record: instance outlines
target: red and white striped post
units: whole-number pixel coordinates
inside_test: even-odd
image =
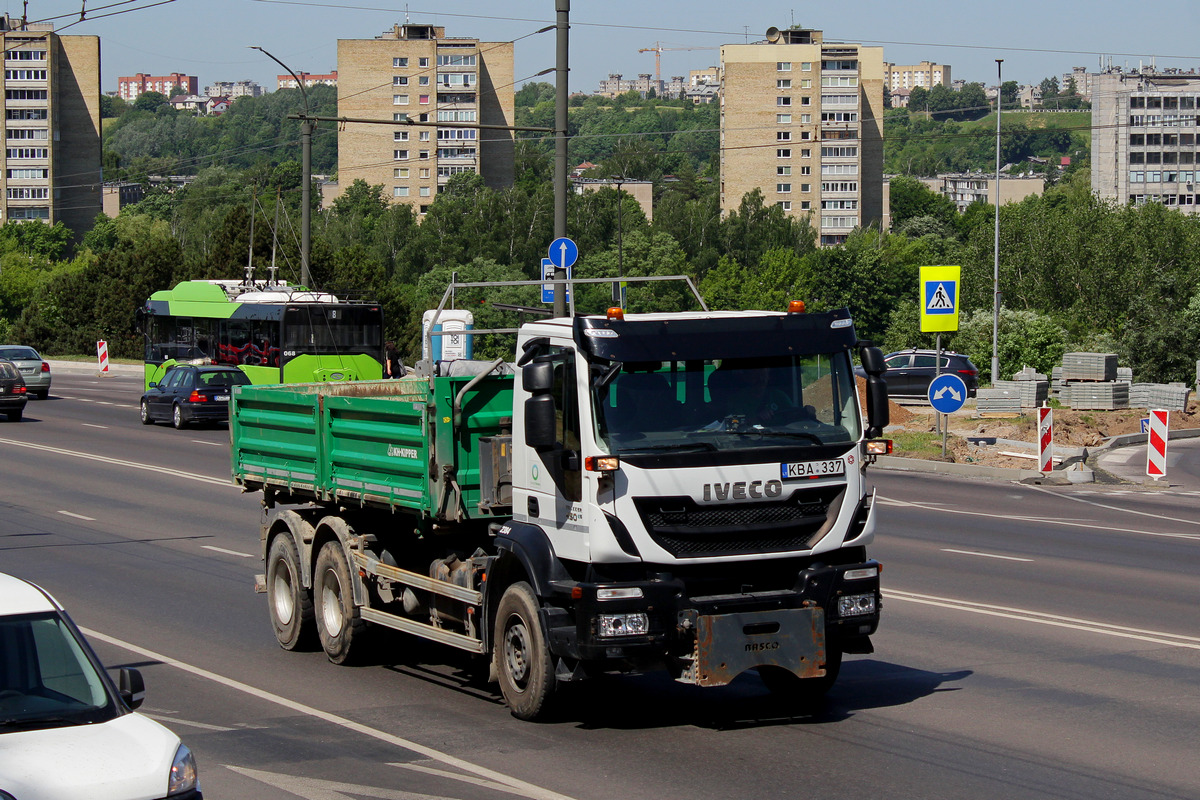
[[[109,359],[107,345],[107,341],[101,340],[97,342],[97,350],[99,365],[99,370],[102,375],[107,375],[109,372]]]
[[[1052,471],[1053,467],[1052,463],[1053,439],[1052,409],[1044,406],[1038,409],[1038,433],[1039,455],[1039,471],[1045,473]]]
[[[1166,456],[1169,426],[1168,424],[1169,412],[1165,410],[1149,410],[1149,416],[1150,424],[1148,438],[1147,463],[1147,475],[1157,480],[1164,477],[1166,472]]]

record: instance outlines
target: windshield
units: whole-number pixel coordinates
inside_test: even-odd
[[[0,348],[0,359],[13,360],[40,360],[40,357],[34,349],[26,347],[10,347],[6,348]]]
[[[793,445],[835,445],[857,441],[861,431],[851,363],[845,352],[752,359],[615,363],[608,367],[597,367],[597,378],[593,381],[598,437],[615,454],[678,449],[734,450]]]
[[[198,376],[200,386],[212,388],[222,387],[226,388],[237,385],[247,385],[251,383],[248,376],[239,370],[218,372],[200,372]]]
[[[49,612],[0,618],[0,734],[33,728],[100,722],[116,716],[117,708],[107,692],[105,683],[68,625],[58,614]]]

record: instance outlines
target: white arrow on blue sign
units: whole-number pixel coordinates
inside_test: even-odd
[[[577,261],[579,253],[577,244],[567,237],[559,237],[552,242],[548,249],[549,260],[555,268],[568,269]]]
[[[928,399],[933,408],[940,413],[949,414],[957,411],[962,408],[967,398],[967,389],[964,381],[957,374],[947,373],[938,376],[931,382],[928,391]]]

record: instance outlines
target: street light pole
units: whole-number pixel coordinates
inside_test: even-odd
[[[302,118],[300,131],[302,158],[302,220],[301,243],[301,271],[300,282],[304,288],[310,288],[311,198],[311,143],[314,124],[304,81],[299,78],[291,68],[260,46],[250,46],[250,49],[256,49],[276,62],[294,78],[301,92],[305,107],[305,112]]]
[[[569,16],[571,0],[555,0],[556,10],[556,57],[555,146],[554,187],[554,234],[556,239],[567,237],[568,153],[567,144],[568,112]],[[566,271],[565,266],[554,269],[554,297],[553,306],[554,316],[560,318],[566,316],[565,285]]]
[[[1003,59],[996,59],[998,74],[997,101],[996,158],[995,228],[994,233],[994,311],[991,368],[991,377],[993,384],[999,379],[998,338],[1000,300],[999,278],[1000,208],[1001,203],[1000,182],[1001,156],[1001,141],[1002,71]]]

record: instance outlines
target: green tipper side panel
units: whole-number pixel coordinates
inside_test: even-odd
[[[488,377],[464,397],[461,426],[453,425],[452,399],[471,378],[435,378],[432,385],[424,379],[238,387],[231,402],[232,471],[236,482],[254,488],[269,486],[316,500],[411,509],[425,516],[437,516],[440,507],[439,482],[444,466],[451,467],[462,494],[461,507],[466,518],[482,516],[477,507],[480,499],[478,439],[510,428],[512,412],[512,377]],[[453,498],[447,497],[446,515],[453,516]]]

